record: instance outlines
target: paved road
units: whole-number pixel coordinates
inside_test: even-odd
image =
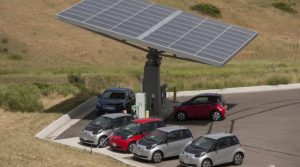
[[[266,167],[271,164],[280,167],[298,167],[300,163],[300,120],[300,90],[291,90],[287,91],[280,91],[256,93],[237,94],[225,95],[226,102],[230,104],[231,108],[227,114],[227,118],[225,120],[218,122],[214,122],[202,120],[192,120],[179,123],[191,129],[192,132],[195,138],[205,133],[220,132],[231,132],[237,135],[246,151],[246,158],[243,166],[248,167]],[[86,119],[82,120],[60,135],[57,139],[69,138],[78,136],[80,129],[96,116],[92,113]],[[155,166],[162,167],[172,167],[178,165],[178,158],[170,158]],[[178,122],[174,121],[172,117],[168,117],[166,121],[169,125],[175,124],[178,125]],[[184,100],[187,98],[182,98],[179,100]]]

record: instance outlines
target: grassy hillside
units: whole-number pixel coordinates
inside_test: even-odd
[[[42,128],[46,126],[59,117],[62,113],[53,112],[51,107],[59,108],[61,107],[52,105],[67,99],[55,97],[57,98],[55,100],[47,99],[49,100],[44,100],[50,108],[46,113],[23,113],[19,112],[15,113],[0,109],[0,141],[1,139],[0,146],[1,150],[0,155],[0,161],[1,167],[41,167],[45,166],[50,167],[56,167],[60,166],[69,167],[74,166],[83,167],[81,166],[95,167],[99,166],[100,163],[102,167],[107,167],[116,166],[125,167],[129,166],[118,161],[100,154],[90,154],[89,150],[81,150],[53,143],[35,138],[34,135],[39,132]],[[69,104],[75,103],[74,101]]]
[[[0,50],[0,83],[5,84],[17,82],[44,82],[61,83],[66,82],[67,75],[71,73],[82,73],[97,90],[107,86],[127,86],[139,89],[139,77],[142,73],[145,59],[145,53],[81,28],[70,25],[55,19],[55,14],[78,1],[79,0],[13,0],[0,0]],[[205,2],[213,4],[221,10],[222,16],[218,20],[252,29],[259,32],[260,36],[227,65],[221,69],[195,63],[179,61],[172,59],[164,59],[162,67],[162,79],[171,86],[176,86],[180,89],[220,88],[225,87],[267,84],[276,77],[284,78],[290,82],[300,82],[299,70],[300,54],[300,0],[292,0],[298,13],[292,14],[277,9],[272,6],[273,0],[188,0],[152,0],[154,2],[191,12],[190,7],[195,4]],[[121,82],[119,78],[123,78]]]

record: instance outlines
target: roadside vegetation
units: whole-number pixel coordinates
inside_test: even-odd
[[[221,15],[221,10],[217,7],[212,4],[208,3],[198,3],[200,4],[193,5],[191,8],[191,10],[197,11],[201,13],[202,14],[214,17],[220,17]]]
[[[290,3],[292,2],[287,3],[283,2],[274,2],[276,3],[272,3],[272,6],[283,11],[290,13],[297,13],[297,11],[292,7],[296,5],[295,3]]]

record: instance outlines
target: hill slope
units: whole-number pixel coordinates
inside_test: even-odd
[[[0,54],[0,81],[5,79],[14,78],[23,78],[19,74],[41,75],[46,74],[55,79],[56,74],[67,74],[71,72],[90,73],[95,73],[103,75],[121,73],[122,76],[131,77],[136,83],[138,76],[142,73],[145,57],[145,53],[142,52],[92,32],[64,23],[55,19],[55,14],[78,1],[79,0],[28,0],[24,1],[20,0],[0,0],[0,38],[2,42],[0,46],[4,51]],[[163,69],[162,74],[167,82],[173,82],[172,77],[185,74],[189,78],[197,76],[202,76],[206,81],[206,76],[211,74],[228,73],[237,70],[244,74],[247,73],[241,69],[249,65],[249,71],[259,69],[260,74],[265,73],[268,77],[279,72],[285,75],[286,72],[292,73],[299,70],[297,62],[300,56],[300,0],[293,0],[296,4],[295,9],[299,12],[295,14],[286,13],[272,7],[273,0],[228,0],[224,1],[216,0],[152,0],[154,2],[188,11],[190,12],[190,6],[200,2],[208,2],[213,4],[220,8],[222,12],[222,16],[219,20],[230,23],[253,29],[259,32],[259,37],[234,59],[235,60],[223,69],[215,69],[204,65],[167,59],[163,63]],[[249,85],[262,84],[266,81],[257,81],[254,82],[246,82],[241,85]],[[296,73],[290,78],[291,82],[299,82],[299,77]],[[197,83],[201,82],[201,80],[193,81],[195,88],[200,87]],[[183,88],[193,88],[193,86],[187,86],[183,85]],[[264,66],[270,66],[265,69]],[[274,73],[273,65],[276,72]]]

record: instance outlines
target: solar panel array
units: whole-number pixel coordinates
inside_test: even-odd
[[[256,37],[257,33],[251,30],[246,29],[190,14],[174,9],[151,3],[145,0],[84,0],[58,14],[57,17],[62,20],[70,23],[79,26],[116,38],[140,44],[176,55],[176,56],[191,60],[216,66],[223,66],[236,54],[253,39]]]

